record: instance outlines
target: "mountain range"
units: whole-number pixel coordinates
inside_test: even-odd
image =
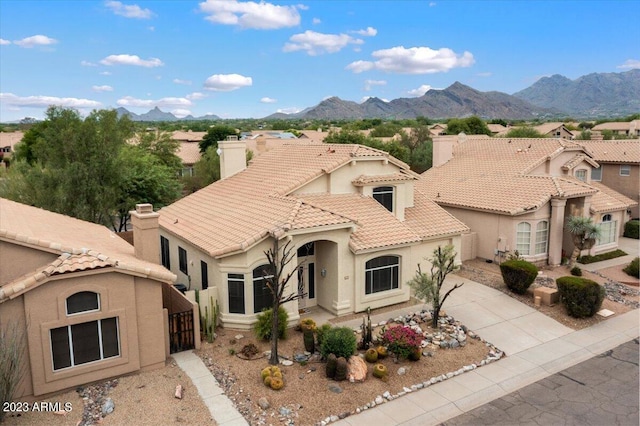
[[[373,97],[361,103],[331,97],[314,106],[293,114],[275,113],[263,119],[327,119],[331,120],[372,118],[393,119],[403,119],[424,116],[432,119],[477,116],[486,119],[500,118],[508,120],[550,119],[570,116],[581,119],[624,116],[640,112],[640,68],[620,73],[594,73],[572,80],[560,75],[541,78],[531,86],[512,95],[496,91],[482,92],[458,82],[442,90],[433,89],[426,92],[423,96],[411,98],[400,98],[388,101]],[[170,113],[162,111],[157,107],[144,114],[137,115],[121,107],[117,109],[119,115],[128,114],[133,121],[220,120],[217,115],[178,118]]]

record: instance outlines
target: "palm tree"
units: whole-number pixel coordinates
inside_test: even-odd
[[[566,229],[572,236],[574,247],[569,263],[569,269],[574,267],[578,257],[583,250],[588,250],[592,248],[601,234],[600,229],[597,225],[593,223],[592,219],[588,217],[578,216],[570,216],[566,222]]]

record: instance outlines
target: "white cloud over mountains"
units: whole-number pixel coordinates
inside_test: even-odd
[[[44,35],[36,35],[28,37],[19,40],[15,40],[13,43],[21,47],[26,48],[32,48],[36,46],[45,46],[52,45],[58,43],[57,40]]]
[[[139,107],[143,108],[164,107],[184,107],[194,105],[188,98],[167,97],[156,100],[146,99],[140,99],[129,96],[126,96],[116,101],[117,105],[125,107]]]
[[[151,58],[147,60],[141,59],[138,55],[120,54],[118,55],[110,55],[100,61],[101,64],[109,66],[118,65],[127,65],[147,67],[147,68],[163,66],[163,62],[157,58]]]
[[[349,44],[360,45],[365,41],[350,36],[346,34],[325,34],[309,30],[302,33],[296,34],[290,37],[289,42],[284,44],[283,52],[306,51],[307,55],[314,56],[325,53],[334,53],[340,51]]]
[[[199,4],[201,11],[208,15],[205,19],[216,24],[231,25],[236,25],[246,29],[260,29],[264,30],[284,28],[295,26],[300,24],[300,15],[298,10],[305,10],[306,6],[300,5],[282,6],[269,3],[263,1],[259,2],[230,0],[207,0]]]
[[[418,97],[422,96],[427,92],[432,89],[432,86],[428,85],[424,84],[426,85],[422,85],[415,89],[410,90],[406,93],[412,96]]]
[[[206,79],[204,86],[206,90],[219,91],[224,92],[236,90],[245,87],[252,86],[253,82],[251,77],[248,77],[237,74],[215,74]]]
[[[264,97],[260,99],[261,104],[262,103],[268,103],[268,104],[272,103],[276,103],[277,101],[277,99],[275,99],[268,97]]]
[[[628,59],[622,64],[617,66],[616,68],[621,69],[636,69],[640,68],[640,60],[632,59]]]
[[[356,73],[373,70],[378,70],[390,73],[409,74],[426,74],[442,72],[446,72],[453,68],[468,67],[472,65],[475,61],[473,56],[470,52],[466,51],[461,55],[456,54],[453,50],[446,48],[435,50],[428,47],[418,47],[406,48],[402,46],[399,46],[388,49],[376,50],[372,54],[374,61],[365,61],[361,60],[350,63],[346,68]]]
[[[111,10],[114,14],[122,16],[127,18],[142,19],[149,19],[153,17],[153,12],[149,9],[144,9],[137,5],[126,5],[118,1],[106,1],[105,6]]]
[[[24,107],[42,107],[46,108],[52,105],[75,108],[97,108],[103,105],[99,102],[87,99],[71,98],[73,97],[64,98],[49,96],[44,96],[40,95],[23,97],[18,96],[12,93],[0,93],[0,102],[13,106]]]

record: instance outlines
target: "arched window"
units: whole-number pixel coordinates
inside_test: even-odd
[[[365,265],[365,294],[370,294],[394,289],[398,289],[399,277],[399,256],[382,256],[368,261]]]
[[[600,237],[598,240],[597,244],[600,245],[612,243],[616,241],[616,233],[617,221],[612,221],[612,214],[606,214],[602,216],[602,221],[599,225],[600,231]]]
[[[531,231],[531,225],[527,222],[521,222],[517,224],[516,245],[516,249],[520,255],[530,255]]]
[[[266,264],[259,266],[253,270],[253,285],[254,313],[258,313],[265,309],[272,308],[273,297],[271,292],[267,285],[266,278],[273,278],[273,272],[269,264]]]
[[[373,198],[381,204],[388,210],[391,212],[393,212],[394,187],[388,186],[381,187],[377,187],[373,189]]]
[[[542,254],[547,253],[548,231],[548,221],[542,221],[537,224],[536,229],[535,254]]]
[[[98,293],[87,291],[82,291],[69,296],[66,300],[66,313],[69,315],[80,313],[96,311],[100,310],[100,302]]]

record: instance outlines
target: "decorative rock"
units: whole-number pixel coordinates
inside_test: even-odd
[[[401,376],[405,374],[406,374],[406,368],[402,367],[400,367],[397,372],[397,374]]]
[[[409,388],[405,387],[403,387],[403,391],[406,393],[409,393],[413,391]]]
[[[376,396],[375,400],[374,400],[377,405],[381,405],[380,404],[384,403],[384,400],[382,396],[381,395],[377,395],[379,396]]]
[[[343,419],[349,416],[351,413],[347,411],[348,412],[344,412],[338,415],[339,420],[340,419]]]
[[[445,375],[447,379],[448,379],[454,376],[455,375],[451,372],[450,372]]]
[[[430,351],[424,351],[422,352],[423,356],[429,357],[433,357],[434,355],[434,353]]]
[[[330,418],[331,422],[335,422],[339,420],[339,417],[335,415],[334,415],[330,416]]]
[[[280,407],[279,410],[280,415],[285,416],[285,417],[290,415],[292,411],[289,409],[285,407]]]
[[[108,397],[102,407],[102,413],[105,417],[108,414],[112,413],[115,407],[115,405],[112,399]]]
[[[260,397],[258,401],[258,406],[263,410],[267,410],[269,407],[270,409],[270,404],[267,398],[265,397]]]
[[[458,340],[453,339],[449,341],[449,346],[452,348],[456,348],[460,346],[460,344]]]
[[[445,341],[441,341],[439,345],[441,347],[439,348],[445,349],[449,347],[449,343]]]
[[[348,361],[347,372],[347,377],[350,382],[362,382],[366,379],[367,373],[367,365],[365,361],[361,357],[357,356],[351,356]]]
[[[177,385],[175,389],[175,393],[174,394],[175,398],[180,399],[182,399],[183,388],[181,385]]]
[[[388,400],[391,399],[391,395],[389,391],[385,391],[382,395],[384,398]]]
[[[283,360],[282,359],[281,364],[285,366],[289,366],[293,365],[293,361],[287,360]]]
[[[330,384],[329,386],[329,390],[334,393],[338,394],[342,393],[343,390],[339,385],[335,384]]]
[[[244,335],[240,334],[238,334],[233,337],[237,340],[240,340],[244,338]]]

